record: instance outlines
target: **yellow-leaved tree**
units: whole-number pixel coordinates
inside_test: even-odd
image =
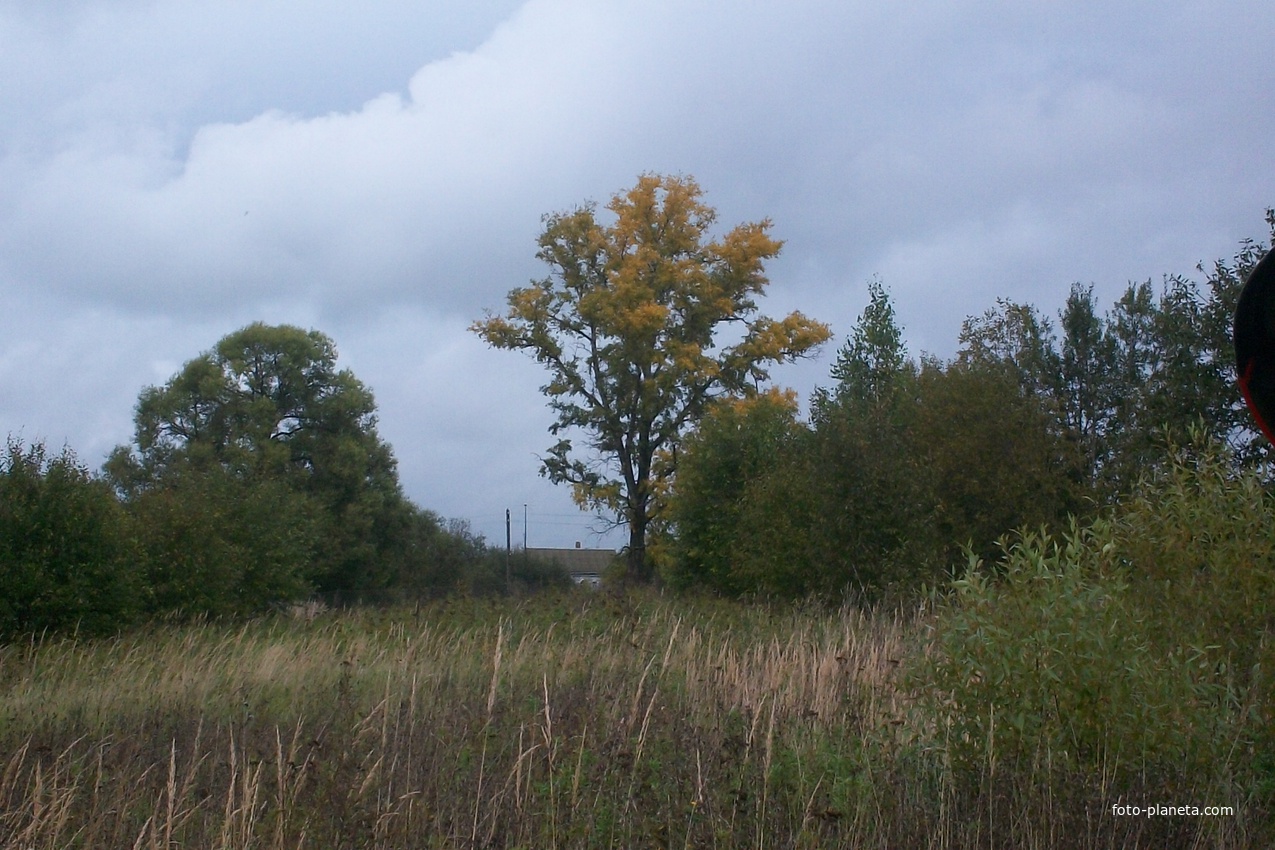
[[[653,573],[646,555],[647,532],[663,510],[662,487],[675,473],[677,443],[715,397],[753,395],[769,378],[767,366],[806,356],[831,335],[827,326],[795,312],[780,321],[758,315],[756,300],[768,283],[763,264],[779,253],[782,243],[769,235],[770,220],[741,224],[718,239],[709,235],[717,213],[701,200],[701,188],[689,177],[647,174],[607,204],[609,222],[600,221],[595,204],[587,203],[572,211],[546,216],[537,256],[550,267],[550,276],[509,292],[507,313],[478,320],[471,329],[494,347],[526,351],[546,366],[552,377],[542,389],[557,415],[551,434],[578,429],[589,436],[583,456],[565,437],[549,449],[540,472],[555,483],[570,483],[578,505],[611,514],[629,527],[628,578],[648,582]],[[723,328],[730,330],[725,345],[715,337]]]

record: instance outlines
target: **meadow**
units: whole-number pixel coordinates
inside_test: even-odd
[[[458,598],[393,610],[295,611],[243,622],[154,625],[113,639],[28,641],[0,647],[0,845],[10,848],[163,848],[934,847],[1258,847],[1273,838],[1262,798],[1205,775],[1167,799],[1160,775],[1114,765],[998,755],[995,724],[971,760],[944,742],[955,727],[942,719],[944,701],[918,691],[937,650],[934,606],[878,612],[639,594],[572,591],[503,599]],[[1229,805],[1228,816],[1129,816],[1112,813],[1115,804]]]

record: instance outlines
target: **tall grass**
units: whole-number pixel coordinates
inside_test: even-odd
[[[709,604],[618,601],[602,595],[577,594],[512,604],[449,602],[409,612],[325,614],[308,623],[278,618],[235,627],[212,624],[162,628],[96,644],[55,641],[1,649],[0,744],[9,755],[0,774],[0,832],[9,847],[249,847],[634,846],[653,842],[766,846],[785,832],[820,834],[813,812],[836,787],[817,752],[900,710],[889,678],[902,650],[902,622]],[[773,781],[790,768],[801,775]]]
[[[1248,814],[1214,822],[1114,818],[1095,776],[1069,789],[971,784],[932,744],[935,724],[918,713],[900,674],[928,653],[930,614],[880,614],[580,592],[515,601],[455,600],[391,612],[330,612],[305,620],[276,617],[238,626],[211,623],[156,628],[106,642],[33,642],[0,649],[0,845],[17,848],[335,848],[1160,846],[1204,837],[1211,845],[1241,846],[1256,833]]]

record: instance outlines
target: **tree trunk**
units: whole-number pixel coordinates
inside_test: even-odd
[[[630,535],[627,557],[627,577],[630,582],[645,584],[650,583],[652,577],[650,573],[645,551],[647,519],[645,515],[631,518],[629,523]]]

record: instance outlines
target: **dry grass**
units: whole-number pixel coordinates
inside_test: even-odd
[[[948,785],[924,750],[910,743],[909,712],[896,680],[920,632],[909,618],[654,599],[629,600],[579,593],[508,603],[454,601],[400,613],[325,612],[297,620],[285,617],[234,627],[211,624],[160,628],[107,642],[18,645],[0,649],[0,754],[0,845],[15,848],[269,848],[1001,846],[1153,846],[1163,835],[1089,811],[1069,812],[1067,795],[1031,796],[1024,806],[1044,806],[1045,822],[985,830],[976,811],[960,810],[978,798]],[[1243,847],[1242,840],[1222,834],[1217,843]],[[1091,825],[1080,835],[1067,828],[1072,822]]]

